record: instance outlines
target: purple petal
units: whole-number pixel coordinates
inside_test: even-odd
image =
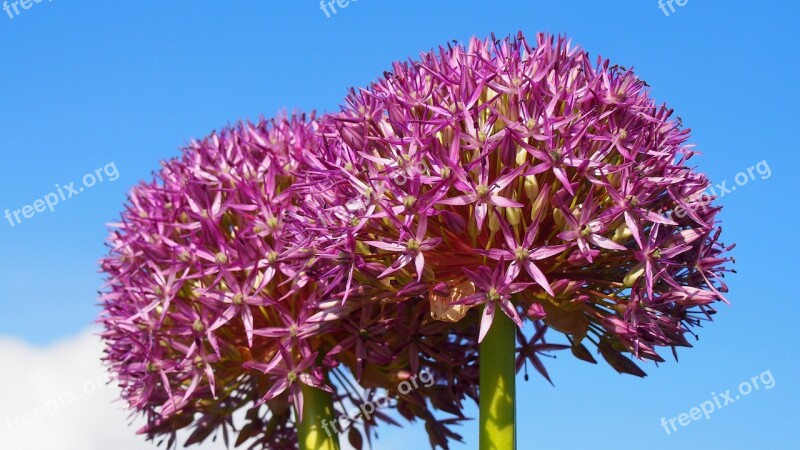
[[[609,239],[599,235],[595,234],[590,234],[586,239],[590,242],[600,247],[611,250],[627,250],[627,248]]]
[[[531,277],[551,296],[555,296],[553,292],[550,287],[549,283],[545,276],[537,266],[533,262],[529,261],[525,261],[523,264],[526,270]]]

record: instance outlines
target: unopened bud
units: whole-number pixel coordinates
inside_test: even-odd
[[[624,223],[617,227],[612,240],[616,242],[620,242],[626,240],[632,236],[632,233],[625,223]]]
[[[518,226],[521,222],[522,211],[521,208],[506,208],[505,211],[506,217],[510,225],[514,227]]]
[[[467,228],[467,231],[470,237],[475,238],[478,236],[479,232],[477,225],[475,220],[469,220]]]
[[[556,207],[553,211],[553,217],[556,224],[559,228],[563,228],[566,222],[565,216],[561,210],[557,208]]]
[[[537,220],[544,207],[547,200],[544,196],[540,195],[535,200],[531,209],[531,219],[533,222],[537,222]]]
[[[629,288],[633,286],[636,282],[642,275],[644,273],[645,269],[644,265],[640,263],[632,268],[624,278],[623,283],[624,287]]]
[[[545,318],[547,314],[541,304],[537,303],[533,303],[527,310],[527,316],[532,320],[539,320]]]
[[[489,228],[492,232],[496,232],[500,230],[501,229],[500,222],[499,214],[495,213],[494,211],[490,211],[489,213],[489,217],[488,224]]]
[[[517,153],[516,156],[516,163],[518,166],[522,166],[527,160],[528,153],[526,149],[522,148],[520,148]]]
[[[533,174],[528,176],[524,177],[524,190],[525,194],[529,199],[534,200],[538,196],[539,192],[539,186],[537,178]]]

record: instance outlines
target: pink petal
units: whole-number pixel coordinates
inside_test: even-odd
[[[573,197],[575,194],[570,182],[569,181],[566,172],[561,167],[552,168],[556,177]]]
[[[627,248],[609,239],[602,236],[595,234],[591,234],[586,239],[590,242],[600,247],[611,250],[627,250]]]
[[[477,229],[480,231],[482,228],[483,223],[486,217],[488,210],[488,205],[485,203],[480,203],[475,206],[475,218]]]
[[[399,244],[395,243],[390,243],[379,241],[366,241],[365,243],[371,246],[385,250],[390,251],[405,251],[405,247]]]
[[[424,266],[424,256],[422,252],[418,252],[418,253],[415,258],[415,264],[419,282],[421,279]]]
[[[500,307],[505,314],[519,327],[523,326],[522,322],[514,306],[509,299],[504,299],[500,301]]]
[[[248,341],[249,347],[253,347],[253,317],[252,312],[247,304],[246,305],[241,306],[241,315],[244,325]]]
[[[492,324],[494,316],[495,310],[495,306],[494,302],[490,302],[485,305],[482,316],[481,320],[479,338],[479,343],[482,341],[488,332]]]
[[[529,275],[551,296],[555,296],[553,292],[550,287],[549,283],[545,276],[541,271],[535,264],[530,261],[525,261],[524,266]]]
[[[510,263],[508,268],[505,280],[507,282],[513,281],[519,274],[521,270],[519,263],[515,260]]]
[[[465,205],[473,203],[478,200],[478,195],[473,193],[474,194],[468,194],[462,195],[455,197],[447,198],[439,200],[438,204],[451,205]]]
[[[489,198],[489,203],[497,206],[504,207],[513,207],[520,208],[524,206],[523,204],[501,196],[497,195],[491,195]]]
[[[564,251],[567,247],[563,245],[558,246],[543,247],[536,250],[530,253],[529,257],[533,260],[539,260],[543,259],[559,254]]]
[[[642,242],[641,235],[638,224],[634,220],[630,213],[627,210],[624,214],[626,224],[640,248],[643,248],[643,244]]]
[[[496,192],[497,191],[501,190],[507,186],[519,176],[523,172],[526,167],[526,164],[523,164],[522,166],[495,180],[493,184],[496,188]]]

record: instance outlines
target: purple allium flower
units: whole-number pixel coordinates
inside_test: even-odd
[[[302,411],[301,383],[334,393],[338,415],[347,413],[343,401],[358,406],[383,389],[399,397],[359,425],[370,440],[379,422],[397,424],[386,412],[393,407],[409,420],[424,419],[434,442],[446,449],[448,439],[461,439],[448,428],[460,418],[460,400],[475,395],[476,372],[466,367],[478,351],[461,341],[470,331],[451,330],[428,315],[427,302],[419,299],[385,307],[351,301],[343,304],[343,289],[354,285],[340,268],[364,263],[356,253],[343,253],[331,244],[341,238],[326,225],[339,219],[316,207],[317,198],[303,196],[298,188],[314,182],[301,176],[326,167],[317,154],[321,142],[315,117],[294,116],[255,124],[244,123],[190,144],[181,157],[165,162],[153,181],[132,189],[126,210],[109,237],[110,254],[101,261],[108,280],[101,298],[106,360],[131,408],[147,417],[147,426],[140,431],[152,439],[163,437],[173,444],[179,429],[194,429],[186,444],[200,442],[219,431],[226,439],[232,431],[239,442],[251,441],[253,448],[297,449],[296,409]],[[438,383],[435,387],[398,393],[398,383],[426,369]],[[456,416],[448,420],[435,416],[427,402]],[[245,425],[234,424],[232,413],[244,409]],[[350,372],[364,382],[363,388],[355,388],[349,380]],[[426,251],[436,240],[419,240],[419,251]],[[346,430],[355,442],[363,439],[356,427]],[[420,253],[408,248],[398,253],[403,258]],[[408,235],[425,234],[424,227]]]
[[[271,448],[294,449],[297,445],[290,403],[303,410],[299,383],[331,391],[317,358],[322,342],[323,327],[307,320],[321,309],[321,295],[328,286],[314,273],[315,238],[304,222],[303,206],[292,193],[291,187],[308,154],[316,148],[316,119],[299,116],[254,124],[244,123],[188,145],[181,158],[167,161],[151,183],[142,184],[131,191],[127,208],[109,239],[110,253],[101,263],[108,280],[102,299],[104,309],[100,319],[105,328],[106,362],[117,378],[125,400],[149,420],[142,432],[153,438],[164,434],[174,443],[176,430],[188,427],[195,428],[187,443],[200,442],[221,428],[226,438],[234,410],[245,408],[248,423],[239,435],[240,442],[252,436]]]
[[[710,319],[727,289],[722,279],[728,262],[715,218],[719,209],[700,202],[709,180],[686,164],[694,153],[686,142],[690,134],[672,116],[672,111],[652,101],[645,84],[633,72],[599,59],[594,64],[588,54],[563,39],[540,34],[533,46],[521,34],[515,39],[471,40],[467,46],[455,45],[425,54],[415,61],[394,64],[392,71],[366,89],[352,91],[341,113],[327,117],[320,126],[325,138],[324,170],[317,170],[315,190],[319,206],[337,219],[328,224],[342,238],[327,243],[344,255],[334,272],[349,285],[342,301],[390,304],[428,296],[431,314],[459,332],[473,350],[484,335],[497,306],[514,321],[530,318],[540,334],[549,327],[566,335],[577,358],[595,362],[584,345],[591,342],[617,371],[645,375],[622,353],[629,352],[639,358],[663,361],[656,348],[690,346],[684,335],[703,319]],[[520,334],[521,363],[536,355],[535,344]]]

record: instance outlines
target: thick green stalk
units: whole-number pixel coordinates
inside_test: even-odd
[[[319,389],[302,384],[303,402],[303,418],[298,425],[298,441],[300,450],[339,450],[339,441],[335,423],[332,395]]]
[[[481,344],[479,349],[480,377],[480,450],[516,450],[515,383],[516,368],[515,363],[515,338],[516,326],[498,307],[491,327]]]

